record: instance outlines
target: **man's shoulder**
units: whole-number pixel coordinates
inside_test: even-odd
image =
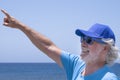
[[[102,80],[120,80],[115,74],[111,72],[107,72],[103,78]]]
[[[83,60],[82,60],[80,56],[75,54],[63,51],[61,55],[61,59],[64,64],[65,61],[65,65],[66,63],[67,65],[69,64],[69,67],[71,64],[75,69],[76,66],[80,67],[81,65],[85,64]],[[67,64],[67,63],[66,62],[68,62],[68,64]]]

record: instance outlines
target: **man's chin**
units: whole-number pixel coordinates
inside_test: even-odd
[[[91,60],[90,57],[89,53],[84,53],[80,54],[82,60],[86,62],[87,63]]]
[[[80,55],[82,59],[83,59],[89,55],[89,53],[81,53]]]

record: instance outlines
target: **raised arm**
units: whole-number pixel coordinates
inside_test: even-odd
[[[11,16],[4,10],[0,10],[7,16],[4,18],[4,22],[3,25],[13,28],[16,28],[24,32],[27,36],[37,48],[38,48],[48,56],[51,58],[57,63],[61,66],[62,66],[60,58],[61,49],[58,48],[53,42],[43,35],[34,30],[22,23]]]

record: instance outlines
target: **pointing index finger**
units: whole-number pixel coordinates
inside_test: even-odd
[[[10,16],[5,10],[1,9],[2,12],[9,18],[10,18]]]

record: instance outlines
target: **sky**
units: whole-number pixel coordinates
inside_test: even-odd
[[[63,50],[79,55],[81,50],[80,45],[79,36],[78,38],[75,34],[75,30],[79,28],[79,29],[83,29],[85,30],[89,29],[89,27],[96,23],[99,23],[109,25],[114,32],[116,36],[116,44],[120,49],[120,36],[119,38],[120,32],[119,34],[120,28],[120,0],[0,0],[0,9],[4,9],[11,15],[20,21],[44,35],[54,42],[57,46]],[[4,14],[0,11],[0,63],[32,63],[51,62],[55,62],[52,60],[44,54],[37,48],[36,48],[26,36],[24,33],[17,29],[9,28],[2,25],[3,23]]]

